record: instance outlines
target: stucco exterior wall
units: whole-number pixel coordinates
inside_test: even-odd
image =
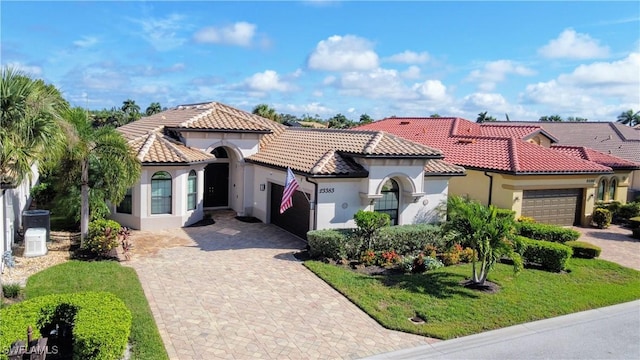
[[[259,149],[260,134],[248,133],[220,133],[214,132],[210,133],[206,132],[183,132],[181,134],[185,141],[185,145],[210,152],[217,147],[222,146],[228,147],[233,149],[243,156],[240,158],[245,158],[256,153]]]
[[[488,204],[489,187],[490,183],[490,178],[484,175],[484,172],[480,171],[467,169],[467,175],[463,177],[451,177],[449,184],[449,194],[466,197],[477,200],[484,204]]]

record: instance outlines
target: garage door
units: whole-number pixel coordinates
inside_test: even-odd
[[[576,216],[581,208],[582,189],[558,189],[554,190],[523,190],[523,200],[522,215],[534,218],[537,222],[567,226],[574,225],[579,217]]]
[[[279,211],[284,187],[277,184],[271,183],[270,216],[271,223],[280,227],[306,240],[306,234],[309,230],[310,206],[304,194],[300,191],[296,191],[293,196],[293,206],[287,210],[281,215]]]

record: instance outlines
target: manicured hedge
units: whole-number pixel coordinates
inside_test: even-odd
[[[516,225],[520,235],[524,237],[536,240],[541,240],[553,242],[564,243],[568,241],[575,241],[580,237],[580,233],[576,230],[565,228],[559,226],[547,224],[525,222],[521,222]]]
[[[630,226],[632,229],[639,228],[640,228],[640,216],[635,217],[631,218],[628,221]]]
[[[568,246],[559,243],[539,240],[530,239],[520,236],[517,240],[520,253],[526,263],[538,264],[545,269],[557,272],[564,270],[568,260],[572,255],[572,249]]]
[[[347,240],[347,236],[341,231],[329,229],[323,230],[315,230],[307,232],[307,237],[309,249],[309,255],[313,258],[328,258],[336,260],[340,260],[346,256],[345,244]]]
[[[417,224],[413,225],[404,225],[388,227],[383,228],[378,231],[373,242],[373,251],[385,251],[394,250],[401,255],[416,255],[425,249],[426,245],[432,245],[438,248],[442,247],[445,241],[441,235],[440,227],[436,225],[426,224]]]
[[[586,242],[580,241],[570,241],[565,243],[565,245],[571,247],[573,251],[573,257],[585,258],[589,259],[599,257],[601,252],[601,248],[592,244]]]
[[[65,310],[71,310],[73,329],[73,359],[92,359],[103,360],[120,359],[123,355],[130,334],[132,318],[131,313],[123,302],[113,294],[106,292],[85,292],[69,294],[57,294],[38,297],[24,301],[0,310],[0,349],[8,349],[12,343],[19,339],[25,341],[27,327],[32,326],[34,333],[48,326]],[[7,353],[0,352],[0,359],[7,359]]]

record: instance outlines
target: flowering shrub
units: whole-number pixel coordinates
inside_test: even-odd
[[[97,255],[101,256],[105,256],[113,249],[117,247],[120,243],[118,234],[121,229],[120,224],[111,220],[101,219],[92,221],[89,225],[89,230],[87,238],[83,244],[83,248],[88,250]]]
[[[443,263],[447,266],[459,264],[461,260],[461,255],[463,251],[462,245],[456,244],[455,245],[451,247],[448,251],[440,255],[440,258]]]
[[[463,262],[468,263],[472,262],[475,256],[474,252],[472,248],[471,248],[468,247],[463,249],[460,255],[460,261]],[[477,256],[476,259],[477,261]]]
[[[385,251],[381,253],[380,258],[382,264],[380,265],[385,266],[391,266],[399,262],[400,260],[400,256],[393,250],[389,251]]]
[[[376,260],[376,255],[374,251],[370,249],[368,250],[367,250],[361,255],[360,259],[361,263],[367,266],[369,266],[375,264]]]
[[[437,247],[433,245],[426,245],[424,249],[424,253],[431,257],[435,258],[437,253]]]

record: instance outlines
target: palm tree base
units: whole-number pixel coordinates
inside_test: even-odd
[[[480,291],[486,293],[495,293],[500,290],[500,286],[497,284],[487,280],[484,281],[484,283],[476,282],[471,279],[467,279],[459,283],[466,288],[473,290]]]

